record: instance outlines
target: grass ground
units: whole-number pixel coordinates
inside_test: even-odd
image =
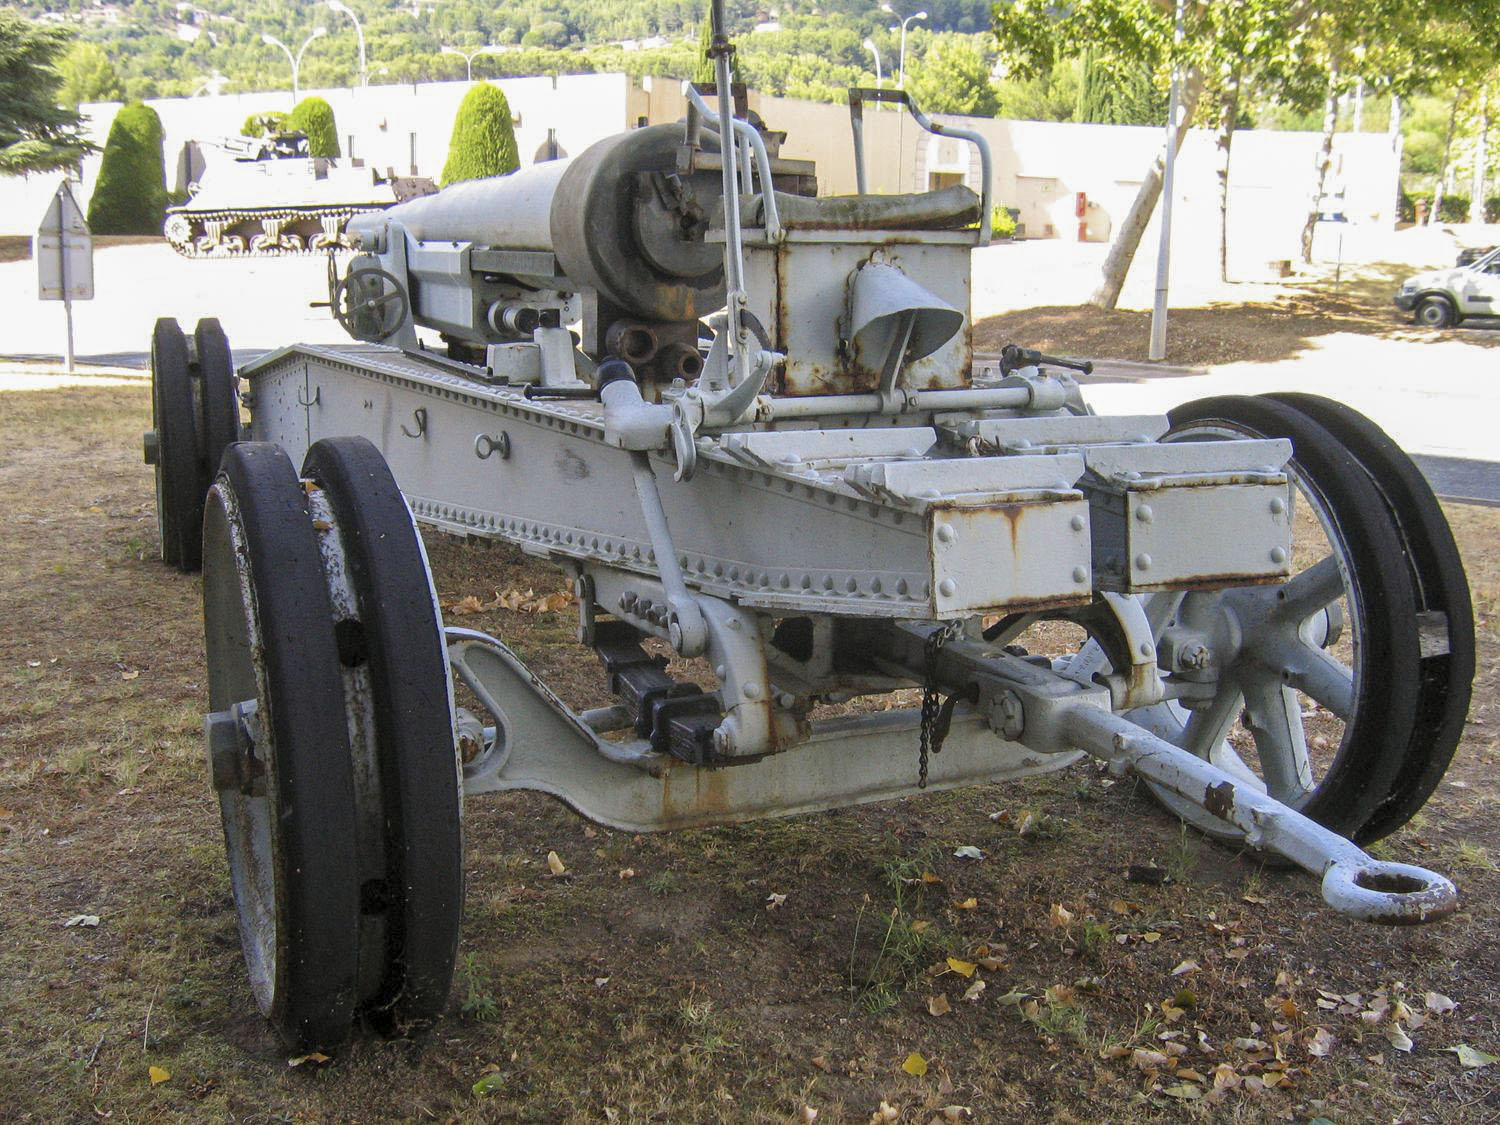
[[[460,969],[444,1020],[419,1044],[362,1038],[330,1064],[290,1066],[254,1010],[241,963],[215,805],[201,763],[199,724],[204,698],[198,581],[158,563],[151,476],[139,459],[139,433],[150,423],[147,392],[129,387],[0,394],[0,901],[0,1115],[13,1120],[458,1121],[810,1121],[870,1121],[885,1103],[903,1120],[1173,1120],[1492,1121],[1500,1117],[1500,1064],[1465,1069],[1453,1046],[1500,1054],[1500,817],[1496,817],[1500,668],[1500,511],[1452,507],[1480,615],[1480,674],[1470,726],[1450,776],[1421,816],[1378,850],[1452,873],[1465,892],[1461,912],[1436,926],[1396,931],[1349,922],[1324,909],[1312,879],[1259,864],[1184,830],[1130,782],[1112,783],[1085,765],[1029,783],[986,787],[848,811],[675,835],[635,836],[589,826],[549,798],[525,794],[473,800],[466,811],[467,897]],[[570,614],[495,609],[461,620],[501,635],[585,698],[599,691],[590,656],[569,645]],[[442,539],[431,544],[443,599],[561,587],[554,573],[501,547],[486,551]],[[1155,863],[1170,875],[1161,886],[1128,881],[1128,867]],[[570,878],[549,877],[547,852],[561,856]],[[983,849],[979,862],[953,856],[962,844]]]

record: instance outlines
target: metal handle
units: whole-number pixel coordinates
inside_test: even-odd
[[[965,140],[977,147],[981,161],[981,216],[979,245],[989,245],[992,239],[992,159],[987,141],[979,132],[934,122],[922,113],[905,90],[856,87],[847,90],[853,138],[857,189],[860,194],[868,193],[864,161],[862,126],[864,101],[904,104],[920,128],[935,135]]]
[[[502,431],[497,437],[482,433],[476,436],[474,443],[474,449],[476,456],[480,459],[487,459],[493,454],[498,453],[501,460],[507,460],[510,454],[510,441],[508,433]]]
[[[764,141],[757,130],[747,122],[733,118],[734,132],[742,142],[748,142],[754,156],[755,164],[761,187],[760,195],[763,202],[763,224],[768,241],[779,241],[783,234],[774,194],[769,157]],[[703,120],[720,127],[721,154],[725,145],[719,115],[713,111],[692,84],[684,82],[684,94],[690,105]]]

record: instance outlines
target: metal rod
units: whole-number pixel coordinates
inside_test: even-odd
[[[868,194],[868,189],[864,156],[862,119],[863,101],[856,96],[851,96],[850,107],[857,194]]]
[[[1008,388],[940,390],[920,390],[899,396],[899,406],[888,409],[879,393],[814,396],[795,398],[778,397],[768,400],[764,421],[852,414],[858,415],[912,413],[927,411],[950,411],[1028,407],[1031,402],[1031,391],[1023,387]]]
[[[735,134],[748,145],[754,157],[759,178],[763,212],[762,224],[768,240],[774,242],[780,241],[782,232],[772,179],[769,155],[762,138],[757,130],[745,122],[736,119],[732,121]],[[684,94],[688,101],[690,114],[695,111],[704,120],[722,129],[720,118],[708,105],[690,83],[684,83]],[[746,193],[753,194],[753,184]]]

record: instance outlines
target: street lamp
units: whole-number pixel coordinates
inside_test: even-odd
[[[873,57],[877,79],[877,88],[883,88],[883,73],[880,54],[872,38],[867,38],[863,41],[863,45],[869,50]]]
[[[328,34],[327,27],[318,26],[304,41],[294,56],[289,47],[274,35],[262,34],[262,41],[265,45],[278,47],[287,55],[291,69],[292,87],[292,97],[294,108],[299,100],[299,72],[303,55],[310,44],[315,40]]]
[[[441,48],[441,53],[455,55],[465,59],[467,71],[467,81],[472,83],[472,65],[473,59],[482,55],[495,55],[504,53],[501,48],[491,45],[486,45],[471,53],[444,44]]]
[[[915,20],[924,20],[928,18],[928,13],[924,10],[900,20],[900,43],[898,87],[904,90],[904,71],[908,24]],[[897,14],[887,5],[882,5],[883,9],[892,15]]]
[[[366,48],[361,24],[357,16],[351,8],[340,0],[327,0],[328,7],[335,13],[348,16],[354,24],[358,42],[359,54],[359,71],[360,83],[362,87],[367,85]]]

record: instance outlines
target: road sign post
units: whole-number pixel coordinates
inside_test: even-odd
[[[39,226],[34,245],[34,256],[38,264],[39,299],[64,301],[66,327],[66,368],[71,373],[74,369],[72,302],[76,300],[91,300],[94,295],[92,256],[92,236],[82,211],[73,195],[69,181],[64,179],[60,183]]]

